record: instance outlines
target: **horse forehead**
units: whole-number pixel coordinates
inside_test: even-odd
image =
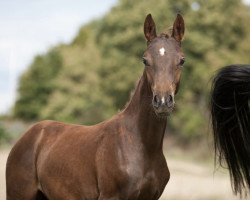
[[[177,46],[175,41],[171,39],[163,38],[158,38],[150,45],[149,50],[153,55],[156,55],[163,56],[169,53],[177,53],[179,50],[178,46]]]

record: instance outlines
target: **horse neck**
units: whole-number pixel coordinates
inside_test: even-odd
[[[152,98],[153,96],[150,85],[147,79],[146,73],[144,72],[137,86],[134,94],[127,106],[123,112],[123,114],[127,121],[126,126],[130,129],[132,133],[137,135],[140,141],[147,151],[152,153],[162,151],[162,147],[163,139],[166,127],[167,121],[166,119],[161,119],[157,117],[152,107]]]

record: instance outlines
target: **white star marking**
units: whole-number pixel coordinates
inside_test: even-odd
[[[166,50],[165,51],[165,47],[164,49],[163,47],[159,49],[159,52],[162,57],[164,55]]]

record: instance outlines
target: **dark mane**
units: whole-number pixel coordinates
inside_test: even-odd
[[[171,37],[171,33],[173,32],[173,26],[171,26],[167,28],[167,31],[160,34],[160,37],[164,37],[169,38]]]
[[[250,189],[250,65],[230,65],[221,69],[214,78],[211,90],[211,112],[213,131],[215,151],[216,156],[218,156],[218,161],[222,166],[224,161],[225,161],[229,169],[232,186],[234,193],[238,193],[241,195],[243,190]]]

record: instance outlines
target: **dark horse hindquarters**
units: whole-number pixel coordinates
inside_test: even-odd
[[[211,112],[214,138],[215,152],[218,157],[220,164],[226,163],[229,169],[234,192],[241,194],[243,189],[250,189],[250,65],[231,65],[221,69],[214,78],[211,94]]]
[[[172,35],[163,34],[157,36],[154,22],[150,14],[147,17],[144,24],[144,33],[147,40],[148,47],[144,53],[143,60],[145,67],[143,74],[129,103],[124,110],[109,120],[93,126],[85,126],[68,124],[52,121],[45,121],[38,123],[28,130],[13,148],[8,158],[6,172],[7,194],[7,200],[32,200],[39,199],[62,200],[76,200],[80,199],[93,200],[119,200],[123,199],[130,200],[155,200],[159,199],[169,179],[170,175],[162,149],[163,139],[167,123],[167,117],[172,111],[174,107],[174,96],[177,92],[184,58],[180,45],[184,32],[184,19],[178,14],[174,23]]]

